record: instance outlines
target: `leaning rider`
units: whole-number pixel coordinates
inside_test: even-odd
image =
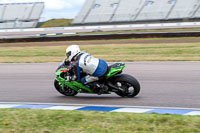
[[[69,61],[72,62],[73,62],[73,68],[75,68],[75,72],[77,77],[77,81],[78,81],[86,85],[87,84],[88,86],[88,84],[93,82],[99,80],[100,77],[104,76],[107,71],[108,67],[107,63],[104,60],[96,58],[90,55],[90,54],[83,51],[81,53],[81,51],[78,45],[70,45],[66,50],[66,56],[67,56]],[[81,77],[81,73],[85,73],[87,75],[83,77]]]

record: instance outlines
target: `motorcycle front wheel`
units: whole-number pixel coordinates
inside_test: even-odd
[[[74,90],[66,86],[65,85],[64,89],[62,88],[60,83],[56,80],[54,81],[54,85],[57,91],[62,94],[66,96],[74,96],[79,92],[77,92]]]
[[[140,91],[140,85],[137,79],[130,75],[126,74],[122,74],[118,76],[114,79],[113,84],[117,87],[119,87],[123,89],[125,91],[121,92],[123,91],[114,92],[118,95],[122,97],[135,97]]]

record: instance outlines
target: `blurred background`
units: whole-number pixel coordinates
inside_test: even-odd
[[[69,0],[0,0],[0,29],[19,28],[49,27],[65,27],[75,25],[90,25],[125,24],[144,24],[157,23],[180,22],[198,22],[200,17],[200,1],[198,0],[139,0],[77,0],[73,1]],[[43,24],[47,22],[49,24]]]

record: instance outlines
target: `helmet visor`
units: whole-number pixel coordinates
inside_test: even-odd
[[[69,58],[70,55],[71,57],[71,52],[70,50],[67,54],[66,52],[66,56]]]

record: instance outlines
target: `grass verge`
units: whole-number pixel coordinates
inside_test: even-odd
[[[56,27],[64,27],[71,26],[71,24],[73,20],[71,19],[51,19],[53,20],[49,20],[44,22],[39,22],[38,26],[37,27],[37,28],[41,28]]]
[[[19,109],[0,109],[0,132],[5,133],[13,133],[11,132],[20,133],[56,133],[54,132],[61,133],[148,133],[194,133],[200,133],[200,116],[187,116],[175,115],[143,114],[125,113],[107,112],[103,112],[81,111],[73,111],[51,110],[41,110]]]
[[[114,45],[116,44],[94,45],[80,45],[81,49],[85,50],[94,56],[103,59],[107,61],[115,61],[113,62],[122,61],[200,61],[200,43],[179,43],[175,44],[172,43],[168,44],[125,44],[119,45],[121,44]],[[65,58],[65,49],[69,46],[67,45],[65,46],[45,46],[23,47],[1,47],[0,50],[0,62],[3,63],[20,63],[43,62],[59,62]]]

